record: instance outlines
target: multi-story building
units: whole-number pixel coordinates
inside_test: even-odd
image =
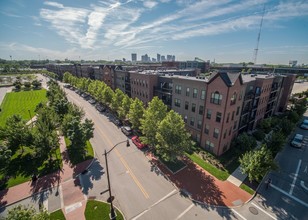
[[[136,53],[132,53],[131,56],[132,62],[135,63],[137,62],[137,54]]]
[[[215,72],[209,77],[205,77],[198,74],[195,76],[184,75],[180,70],[144,70],[140,71],[129,68],[123,68],[113,65],[105,65],[100,67],[103,81],[114,89],[118,88],[133,98],[138,98],[146,105],[152,100],[153,96],[158,96],[168,107],[168,109],[172,109],[179,113],[185,121],[187,130],[191,133],[193,138],[198,142],[200,146],[217,155],[221,155],[229,149],[232,141],[240,132],[251,131],[265,118],[272,116],[277,113],[286,110],[288,101],[295,79],[295,75],[259,74],[249,74],[222,72]],[[94,77],[98,79],[96,71],[94,67]],[[75,68],[74,75],[79,76]],[[91,74],[82,73],[82,75],[91,76]],[[71,68],[74,70],[71,66],[63,69]],[[59,69],[54,68],[56,72]]]
[[[157,62],[161,62],[161,55],[159,54],[157,54]]]

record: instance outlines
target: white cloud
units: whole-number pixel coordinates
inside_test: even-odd
[[[58,8],[64,8],[63,4],[57,3],[58,2],[45,1],[44,4],[50,6]]]
[[[146,8],[150,8],[150,9],[156,6],[158,3],[154,1],[148,0],[147,0],[143,2],[143,4]]]

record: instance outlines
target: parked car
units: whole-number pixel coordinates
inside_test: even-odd
[[[304,137],[304,136],[300,134],[296,134],[292,140],[291,142],[291,146],[298,148],[301,148]]]
[[[121,126],[121,131],[126,135],[128,136],[132,134],[132,131],[131,127],[127,126],[123,126],[122,128]]]
[[[307,130],[308,130],[308,120],[306,120],[308,119],[304,120],[300,126],[300,128]]]
[[[106,108],[102,105],[99,103],[95,105],[95,107],[99,112],[103,112],[106,111]]]
[[[88,102],[91,104],[95,104],[96,102],[96,100],[91,98],[90,100],[89,98]]]
[[[132,138],[132,142],[138,147],[136,148],[142,149],[146,147],[147,147],[147,145],[142,143],[139,137],[137,136],[133,136]]]

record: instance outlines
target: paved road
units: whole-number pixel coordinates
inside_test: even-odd
[[[305,136],[303,149],[299,149],[291,147],[288,140],[283,151],[277,155],[276,160],[279,164],[280,169],[276,172],[271,172],[264,180],[259,189],[258,194],[250,203],[240,208],[235,210],[241,217],[241,219],[288,219],[308,219],[308,130],[303,130],[297,127],[294,132],[290,137],[291,138],[295,133],[299,133]],[[265,181],[269,178],[273,179],[271,184],[267,189]],[[308,120],[308,110],[303,117]]]
[[[238,219],[238,216],[229,209],[201,206],[194,204],[188,199],[180,195],[177,189],[167,180],[157,172],[151,168],[151,165],[143,152],[136,148],[132,142],[130,147],[126,147],[126,137],[120,130],[120,129],[110,122],[107,115],[103,115],[97,112],[93,106],[83,99],[73,91],[66,89],[69,100],[83,107],[86,113],[86,117],[92,119],[95,123],[94,137],[91,142],[95,150],[98,161],[94,163],[87,174],[80,176],[81,182],[83,186],[83,192],[89,197],[93,197],[104,200],[108,199],[107,184],[105,170],[105,162],[102,155],[105,149],[108,151],[118,142],[124,141],[124,143],[120,144],[109,154],[108,159],[112,189],[112,193],[115,197],[114,204],[120,208],[124,213],[127,219],[225,219]]]

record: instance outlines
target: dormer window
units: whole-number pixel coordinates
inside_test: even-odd
[[[236,103],[237,96],[236,92],[234,92],[231,98],[230,106],[231,105],[237,104]]]
[[[217,91],[213,93],[211,93],[211,103],[220,105],[222,100],[222,95]]]

